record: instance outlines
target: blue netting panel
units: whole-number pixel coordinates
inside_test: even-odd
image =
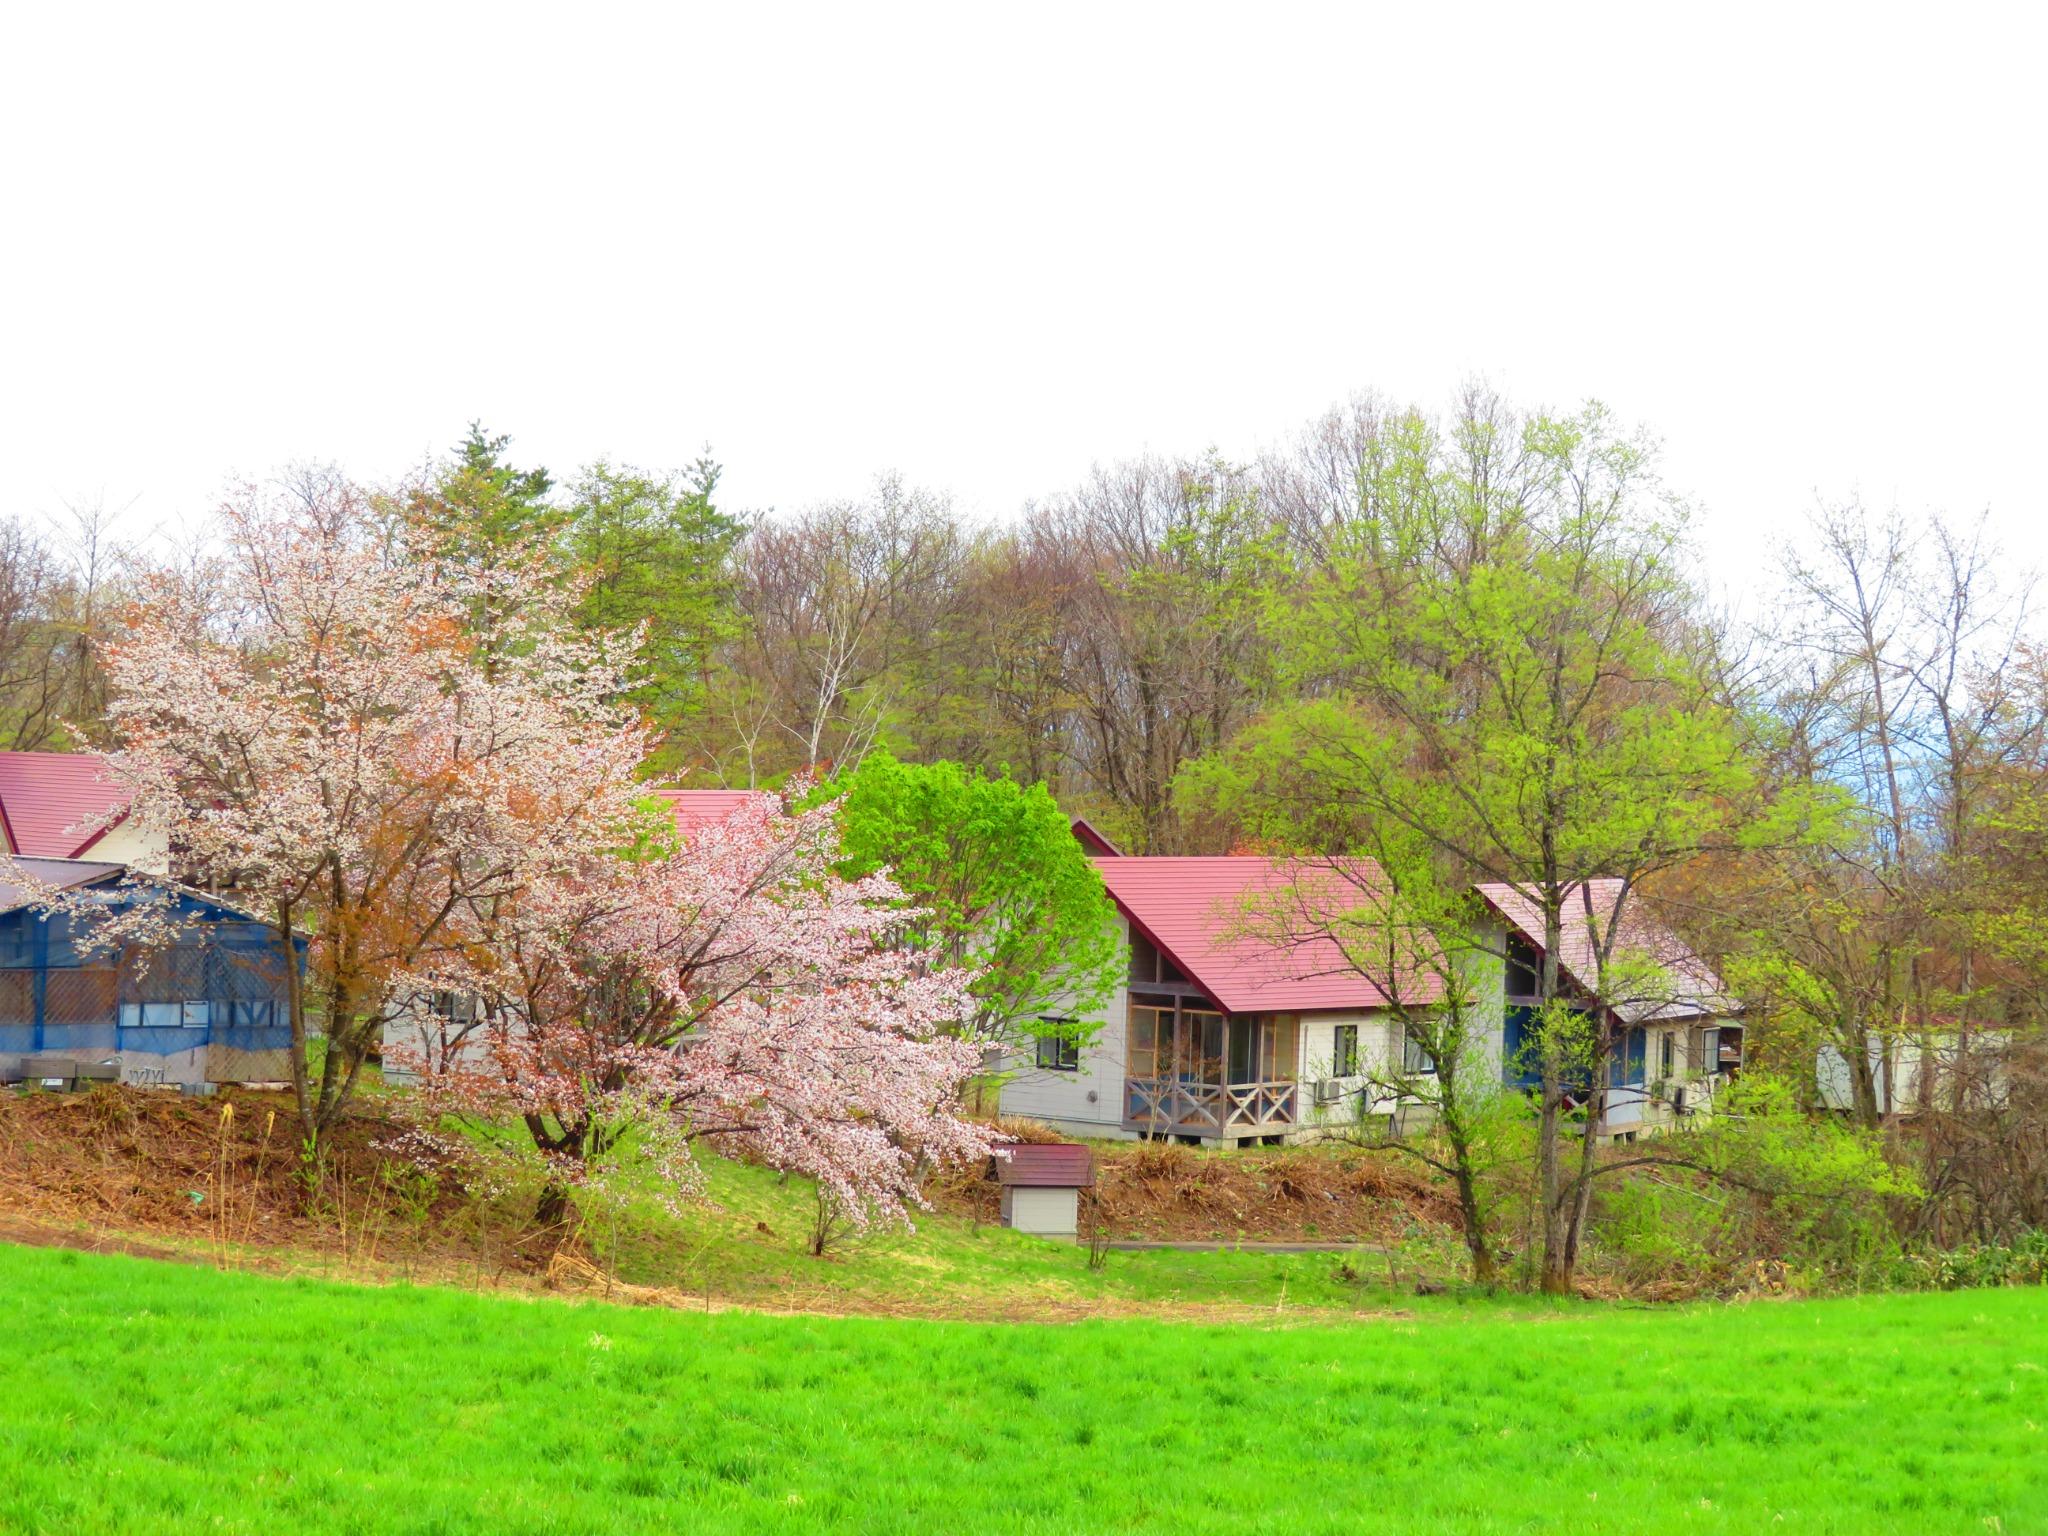
[[[173,1055],[203,1046],[208,1043],[209,1030],[199,1027],[167,1026],[122,1026],[106,1032],[112,1039],[112,1046],[122,1051],[156,1055]]]
[[[121,1048],[120,1032],[112,1021],[94,1024],[44,1024],[40,1050],[55,1053],[87,1052],[106,1053]]]
[[[290,1044],[288,979],[284,955],[273,943],[218,944],[208,951],[207,994],[212,1005],[213,1040],[232,1049],[250,1051],[283,1049]]]
[[[289,1047],[288,978],[284,953],[260,926],[237,920],[197,929],[187,941],[150,954],[128,949],[118,956],[81,954],[61,918],[44,925],[16,921],[0,920],[0,1053],[133,1051],[153,1055],[169,1055],[215,1045],[237,1052],[277,1051]]]
[[[97,964],[67,969],[50,968],[44,976],[40,1020],[47,1039],[52,1028],[115,1026],[119,971],[109,960]]]
[[[0,969],[0,1042],[10,1038],[7,1031],[24,1029],[32,1032],[36,1021],[34,971],[24,968]],[[0,1050],[10,1049],[6,1044],[0,1044]]]

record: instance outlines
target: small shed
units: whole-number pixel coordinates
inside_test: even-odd
[[[1080,1190],[1094,1187],[1093,1153],[1086,1146],[1074,1144],[1016,1144],[992,1160],[994,1175],[1001,1189],[1001,1225],[1029,1234],[1073,1240],[1079,1236],[1078,1199]]]

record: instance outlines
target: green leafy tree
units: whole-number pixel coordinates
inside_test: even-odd
[[[1380,819],[1361,829],[1361,852],[1306,854],[1292,860],[1289,880],[1249,904],[1244,926],[1261,941],[1290,949],[1320,941],[1334,945],[1345,965],[1381,995],[1392,1031],[1386,1055],[1369,1054],[1354,1065],[1365,1086],[1359,1106],[1391,1102],[1395,1107],[1386,1135],[1365,1127],[1335,1133],[1406,1154],[1447,1178],[1456,1193],[1473,1282],[1490,1286],[1500,1278],[1495,1190],[1504,1166],[1526,1145],[1528,1113],[1522,1099],[1503,1090],[1497,1033],[1502,974],[1499,956],[1484,941],[1479,906],[1469,886],[1446,876],[1446,862],[1430,841],[1400,823]],[[1258,828],[1266,843],[1286,842],[1285,827]],[[1227,784],[1227,771],[1211,783]]]
[[[973,987],[981,1033],[1014,1046],[1049,1033],[1082,1045],[1096,1032],[1088,1017],[1107,1001],[1122,967],[1114,910],[1102,881],[1046,788],[949,762],[910,764],[878,750],[820,794],[839,795],[844,873],[852,878],[886,867],[925,913],[908,936],[948,965],[975,967],[983,974]]]
[[[1413,420],[1361,481],[1359,513],[1330,535],[1328,554],[1307,582],[1276,594],[1270,620],[1284,636],[1294,698],[1245,735],[1234,750],[1241,797],[1264,801],[1267,825],[1285,825],[1295,847],[1357,848],[1375,825],[1404,828],[1430,845],[1464,878],[1512,882],[1539,907],[1544,940],[1531,1052],[1540,1075],[1538,1165],[1543,1288],[1570,1290],[1595,1162],[1592,1136],[1578,1137],[1578,1173],[1566,1172],[1563,1137],[1573,1086],[1591,1082],[1590,1120],[1602,1116],[1614,999],[1575,993],[1557,963],[1568,924],[1584,932],[1601,978],[1623,973],[1617,941],[1642,882],[1711,851],[1796,835],[1811,805],[1766,793],[1745,749],[1748,724],[1727,702],[1683,572],[1679,508],[1656,481],[1653,455],[1593,405],[1575,416],[1506,421],[1496,412],[1468,412],[1444,431]],[[1589,881],[1614,879],[1612,903],[1584,900]]]
[[[490,433],[474,421],[452,456],[400,491],[373,496],[372,504],[395,548],[402,540],[417,543],[469,585],[466,627],[482,646],[480,657],[488,673],[508,660],[499,650],[507,636],[522,631],[521,615],[545,596],[551,601],[570,571],[554,541],[564,516],[553,500],[554,481],[544,468],[517,469],[504,460],[512,438]]]

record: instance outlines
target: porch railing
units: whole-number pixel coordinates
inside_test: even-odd
[[[1125,1122],[1128,1128],[1183,1135],[1228,1136],[1271,1133],[1297,1124],[1299,1111],[1299,1084],[1279,1081],[1233,1084],[1186,1081],[1175,1078],[1125,1078]]]

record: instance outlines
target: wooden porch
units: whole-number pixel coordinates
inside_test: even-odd
[[[1292,1014],[1228,1015],[1217,1010],[1202,997],[1183,992],[1134,992],[1129,999],[1123,1111],[1124,1127],[1142,1135],[1238,1140],[1284,1135],[1302,1119],[1298,1072],[1299,1018]]]
[[[1285,1133],[1299,1121],[1299,1085],[1292,1081],[1232,1083],[1189,1082],[1173,1078],[1125,1078],[1125,1125],[1141,1133],[1237,1139]]]

